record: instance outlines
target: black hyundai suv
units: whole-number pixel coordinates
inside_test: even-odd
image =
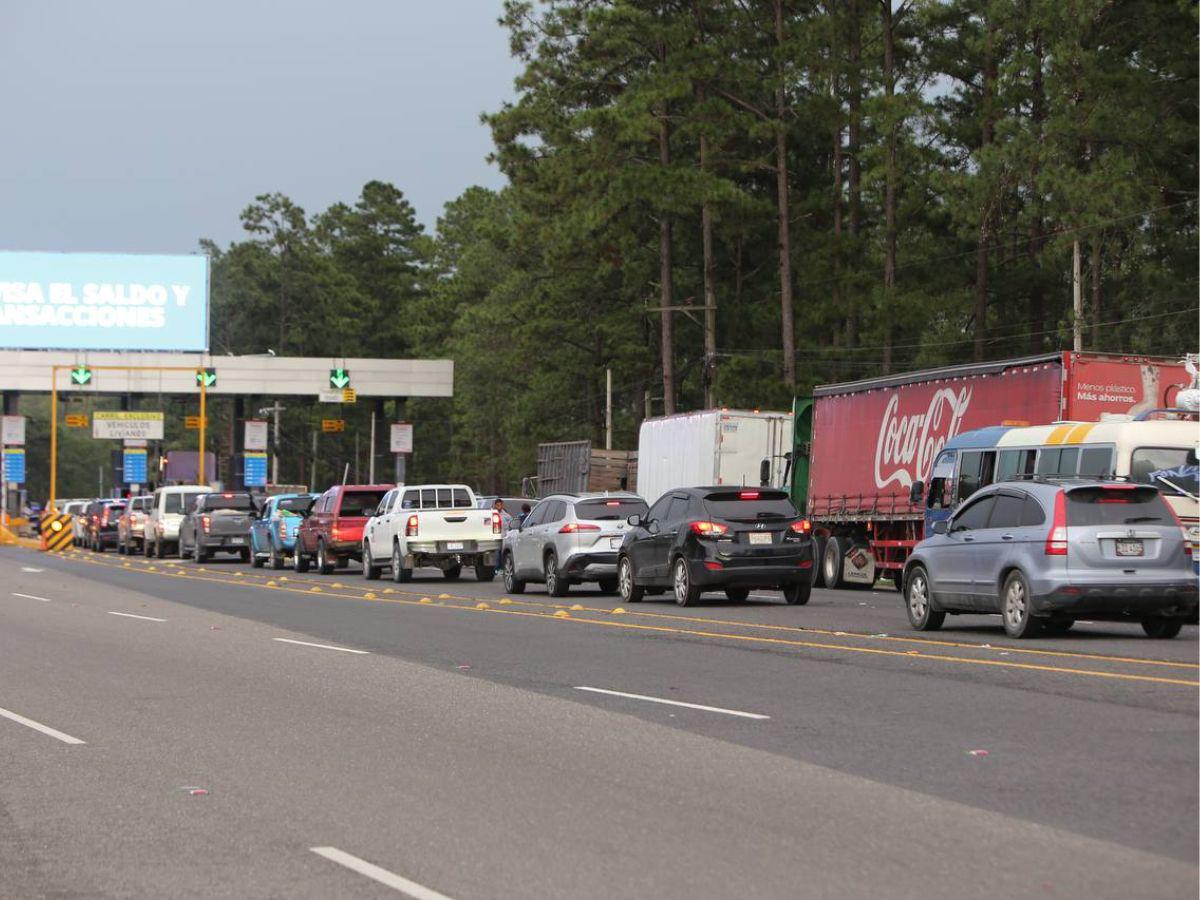
[[[780,589],[788,605],[805,605],[810,598],[813,551],[810,521],[801,518],[785,492],[776,489],[718,486],[669,490],[642,516],[629,516],[630,529],[621,545],[618,558],[618,586],[623,602],[639,602],[645,594],[670,589],[680,606],[694,605],[704,591],[723,590],[730,601],[744,601],[752,588]]]

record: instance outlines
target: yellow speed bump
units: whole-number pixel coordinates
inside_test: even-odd
[[[569,618],[569,613],[565,610],[559,610],[553,613],[553,617],[562,618]]]

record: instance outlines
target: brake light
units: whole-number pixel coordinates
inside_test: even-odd
[[[414,514],[409,516],[406,524],[405,533],[407,537],[411,537],[418,536],[419,528],[419,521],[418,516]]]
[[[492,510],[491,517],[492,530],[494,534],[502,534],[502,517],[498,511]]]
[[[723,569],[723,564],[718,561],[705,561],[704,566],[705,564],[706,569],[713,571],[719,571]]]
[[[1184,551],[1186,556],[1190,558],[1194,556],[1194,549],[1189,531],[1184,525],[1182,521],[1172,505],[1164,499],[1163,501],[1180,528],[1183,536]]]
[[[1068,539],[1065,492],[1060,489],[1055,498],[1052,526],[1047,536],[1044,549],[1045,555],[1067,555]]]
[[[615,500],[605,501],[605,506],[610,507],[617,507],[621,505],[621,501]]]
[[[760,495],[759,491],[743,491],[738,494],[740,500],[755,500],[759,499]]]
[[[109,517],[110,509],[106,507],[103,512],[101,520],[101,525],[107,525],[109,521]]]
[[[331,524],[331,539],[336,542],[340,540],[340,530],[338,525],[336,521]]]
[[[211,526],[211,517],[207,514],[201,516],[201,522],[202,528],[205,533],[209,533]]]
[[[794,522],[790,525],[790,530],[795,533],[800,534],[810,534],[812,530],[812,524],[810,520],[806,519],[801,519],[801,520]]]
[[[602,529],[596,524],[571,522],[565,524],[559,529],[559,533],[567,534],[588,531],[599,531]]]
[[[278,533],[280,540],[286,539],[286,523],[282,517],[277,520]]]
[[[695,521],[690,523],[689,528],[695,534],[701,537],[711,537],[723,535],[728,532],[728,527],[721,524],[709,521]]]

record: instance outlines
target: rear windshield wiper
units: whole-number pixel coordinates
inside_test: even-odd
[[[1162,516],[1140,516],[1136,517],[1131,517],[1124,519],[1124,524],[1133,524],[1138,523],[1163,521]]]

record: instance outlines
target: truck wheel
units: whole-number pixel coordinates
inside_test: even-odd
[[[783,586],[782,592],[787,605],[807,605],[811,596],[812,587],[811,582],[804,581],[796,584]]]
[[[812,587],[821,587],[825,585],[823,566],[823,560],[826,541],[824,537],[815,535],[812,539],[813,559],[813,564],[810,571]]]
[[[945,612],[933,610],[932,605],[927,572],[922,566],[915,566],[909,575],[905,593],[906,611],[911,627],[919,631],[932,631],[940,629],[945,619]]]
[[[239,551],[239,556],[242,563],[245,563],[251,560],[251,554],[249,548],[244,548]],[[262,561],[255,560],[256,564],[260,566]]]
[[[1141,624],[1148,637],[1158,639],[1171,639],[1178,635],[1184,622],[1183,617],[1155,617],[1144,619]]]
[[[363,573],[366,580],[376,580],[380,578],[382,571],[381,567],[374,563],[373,557],[368,543],[363,543],[363,560],[362,564],[363,568]]]
[[[293,568],[296,573],[301,574],[308,572],[310,564],[308,559],[301,551],[298,541],[296,547],[293,553]]]
[[[673,569],[673,584],[675,601],[680,606],[688,606],[695,605],[700,596],[700,591],[691,581],[689,568],[686,560],[681,557],[676,559]]]
[[[334,572],[335,563],[329,559],[325,544],[322,540],[318,542],[316,565],[316,571],[322,575],[330,575]]]
[[[487,583],[494,581],[496,572],[494,566],[483,562],[477,562],[474,567],[475,578],[478,582]]]
[[[626,603],[632,603],[641,602],[644,595],[644,589],[636,584],[632,564],[628,557],[622,557],[618,564],[618,588],[622,601]]]
[[[829,588],[837,588],[841,586],[843,566],[843,553],[842,540],[835,536],[830,536],[826,541],[825,548],[821,559],[822,573],[824,585]]]
[[[194,563],[201,564],[208,562],[209,556],[208,552],[197,545],[193,554]]]
[[[263,557],[256,554],[251,558],[252,567],[257,568],[262,568],[267,560]]]
[[[503,559],[503,579],[506,592],[519,594],[524,592],[526,588],[526,582],[516,577],[515,567],[515,563],[511,552],[505,552]]]
[[[610,579],[603,579],[598,582],[598,587],[601,592],[607,594],[612,594],[617,592],[617,580],[609,578]]]
[[[412,569],[407,569],[403,568],[403,556],[401,553],[399,543],[395,543],[393,547],[392,560],[392,577],[394,583],[407,583],[412,581]]]
[[[443,575],[446,580],[452,581],[457,580],[461,577],[462,567],[461,565],[453,565],[443,570]]]
[[[163,540],[157,540],[155,546],[155,557],[159,559],[164,559],[166,555],[166,549],[162,541]]]
[[[546,555],[544,569],[544,582],[549,596],[560,597],[566,596],[569,592],[569,583],[559,574],[556,555],[552,552]]]
[[[284,566],[284,562],[283,558],[273,542],[270,545],[268,561],[269,567],[273,570],[281,570]]]

